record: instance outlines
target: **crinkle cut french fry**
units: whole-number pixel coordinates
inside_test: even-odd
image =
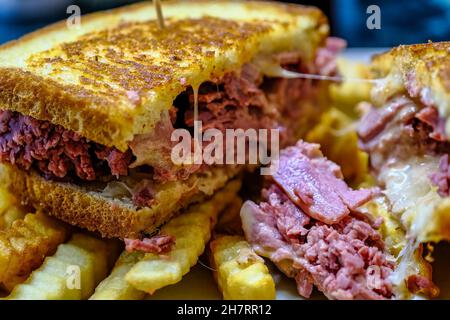
[[[173,219],[161,229],[161,233],[175,236],[176,243],[173,249],[165,255],[148,254],[129,271],[126,276],[126,281],[132,285],[137,289],[151,294],[163,287],[179,282],[182,278],[198,260],[211,236],[211,232],[217,221],[218,214],[236,197],[236,193],[240,187],[239,181],[232,181],[224,189],[216,194],[211,200],[199,205],[193,207],[183,214]]]
[[[244,238],[239,236],[221,236],[211,242],[210,246],[212,255],[213,264],[216,269],[216,280],[225,300],[264,300],[275,299],[275,286],[274,281],[263,259],[256,255]]]
[[[22,284],[17,285],[6,299],[11,299],[26,300],[30,299],[45,300],[65,300],[72,299],[76,300],[88,298],[92,293],[99,282],[107,276],[109,264],[116,254],[117,250],[117,242],[101,240],[89,235],[80,233],[74,235],[68,243],[59,245],[55,254],[51,257],[47,257],[41,267],[33,272],[29,278]]]
[[[117,261],[110,275],[99,284],[95,290],[94,294],[90,298],[90,300],[141,300],[145,298],[146,293],[136,289],[125,280],[125,276],[128,272],[145,254],[141,252],[131,252],[124,251]]]
[[[24,281],[32,271],[41,265],[45,257],[54,253],[59,244],[65,241],[69,233],[69,227],[63,223],[40,212],[34,214],[27,214],[24,219],[15,220],[10,228],[0,232],[0,285],[7,291],[11,291],[14,286]]]

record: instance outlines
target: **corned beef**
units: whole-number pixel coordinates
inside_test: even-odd
[[[17,165],[23,169],[28,170],[34,165],[48,178],[63,178],[70,174],[75,174],[79,179],[94,180],[105,171],[103,163],[105,159],[113,176],[126,175],[132,157],[131,152],[122,153],[113,148],[108,148],[89,141],[76,133],[65,129],[59,125],[54,125],[47,121],[39,121],[31,117],[22,115],[16,112],[6,111],[0,111],[0,160],[9,162]]]
[[[353,190],[348,187],[344,181],[339,166],[323,157],[318,144],[311,144],[300,141],[296,146],[286,148],[280,153],[279,168],[277,172],[273,175],[273,179],[284,192],[288,195],[291,200],[310,216],[315,219],[328,224],[336,223],[358,207],[372,198],[376,190],[364,189],[366,190]]]
[[[422,106],[405,96],[398,96],[389,100],[384,107],[378,109],[371,107],[367,114],[363,117],[359,125],[358,132],[360,140],[360,148],[371,153],[371,164],[374,170],[378,170],[392,158],[401,159],[412,155],[423,154],[440,158],[438,171],[430,174],[430,181],[438,187],[438,193],[442,196],[449,196],[449,189],[450,173],[448,169],[448,154],[450,150],[450,145],[445,132],[445,120],[440,117],[436,108],[432,106]]]
[[[357,196],[353,207],[347,207],[350,213],[335,215],[332,210],[341,210],[345,203],[342,194],[342,184],[328,181],[330,187],[326,190],[316,186],[325,183],[319,179],[317,174],[311,174],[311,169],[317,166],[323,172],[328,171],[328,178],[339,179],[336,174],[339,170],[338,166],[319,156],[315,145],[300,142],[282,156],[294,158],[291,162],[280,163],[278,172],[285,171],[296,175],[289,179],[288,183],[294,183],[297,178],[295,197],[301,197],[303,192],[309,194],[312,187],[315,193],[321,193],[321,198],[311,197],[305,211],[297,201],[293,201],[284,180],[269,180],[269,184],[262,194],[262,202],[258,205],[250,201],[246,202],[241,211],[243,226],[247,239],[252,245],[256,252],[271,259],[286,275],[295,278],[299,294],[309,298],[314,285],[331,299],[388,299],[393,296],[391,283],[388,278],[394,267],[384,250],[384,244],[379,233],[375,230],[376,226],[361,213],[356,213],[357,207],[370,199],[373,191],[359,190],[365,196]],[[330,191],[338,195],[328,202],[332,205],[326,209],[336,221],[328,223],[318,220],[311,215],[311,207],[321,208],[324,199],[328,199]],[[298,163],[295,159],[299,159],[303,166],[298,169]],[[285,167],[292,165],[297,169],[290,170]],[[352,190],[346,186],[346,194]],[[334,205],[334,201],[340,201],[340,205]]]
[[[150,238],[145,238],[141,240],[139,239],[124,239],[125,247],[128,252],[140,251],[148,253],[153,253],[157,254],[166,253],[170,251],[176,240],[175,237],[168,235],[157,235]]]

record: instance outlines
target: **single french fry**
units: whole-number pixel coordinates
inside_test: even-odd
[[[59,245],[57,251],[53,256],[47,257],[41,267],[34,271],[28,279],[22,284],[17,285],[6,299],[13,300],[13,299],[22,300],[34,299],[41,300],[76,300],[88,298],[92,293],[99,282],[107,275],[109,262],[113,259],[117,251],[117,242],[105,240],[101,240],[86,234],[79,233],[74,235],[68,243]]]
[[[242,236],[220,236],[210,243],[212,261],[216,270],[215,275],[219,287],[225,300],[264,300],[275,299],[275,284],[263,259],[256,254]]]
[[[59,244],[63,243],[67,238],[69,234],[69,227],[63,223],[40,212],[26,215],[24,219],[20,219],[13,222],[12,226],[6,230],[0,232],[0,285],[7,291],[11,291],[13,287],[22,282],[27,278],[32,271],[41,265],[45,257],[54,253]]]
[[[145,298],[146,293],[135,288],[125,280],[125,276],[128,272],[145,254],[141,252],[132,252],[132,253],[124,251],[117,261],[110,275],[101,282],[96,288],[94,293],[90,298],[90,300],[141,300]]]
[[[125,278],[127,282],[137,289],[151,294],[163,287],[179,282],[185,274],[189,272],[190,268],[197,263],[199,257],[203,252],[207,243],[211,237],[211,233],[217,221],[217,216],[235,197],[240,185],[239,181],[233,181],[227,185],[224,189],[214,195],[212,199],[202,204],[194,206],[185,213],[173,219],[161,229],[161,233],[171,235],[176,238],[176,243],[173,249],[165,255],[147,254],[139,262],[135,264],[127,274]]]

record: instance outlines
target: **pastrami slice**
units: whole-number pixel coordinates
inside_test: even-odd
[[[324,223],[330,224],[337,223],[349,214],[353,210],[370,200],[376,193],[376,189],[371,189],[353,190],[349,188],[343,179],[339,166],[328,160],[323,156],[317,144],[312,144],[301,141],[296,144],[298,145],[286,149],[281,152],[279,162],[279,170],[272,176],[279,187],[284,190],[291,200],[306,212],[310,216]]]

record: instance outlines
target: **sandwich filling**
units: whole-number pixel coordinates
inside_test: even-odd
[[[370,164],[392,206],[392,212],[396,214],[410,233],[419,241],[426,240],[421,238],[429,223],[435,206],[440,202],[441,198],[449,196],[449,179],[450,175],[448,157],[450,150],[450,144],[445,133],[444,120],[439,117],[437,109],[424,101],[419,101],[406,95],[396,95],[387,101],[383,108],[375,108],[370,105],[366,106],[368,111],[362,119],[358,131],[361,147],[370,154]]]
[[[76,182],[97,181],[111,181],[130,174],[130,168],[136,168],[152,174],[154,181],[162,183],[169,181],[186,180],[192,173],[207,169],[207,165],[176,166],[171,160],[171,133],[178,128],[193,130],[194,93],[191,87],[186,86],[186,91],[178,95],[169,111],[151,133],[137,136],[129,144],[129,149],[125,152],[90,141],[76,133],[54,124],[10,111],[0,111],[0,160],[14,164],[25,170],[33,169],[39,172],[47,179]],[[306,79],[289,79],[268,77],[252,63],[247,63],[241,70],[227,73],[220,79],[214,79],[201,85],[198,94],[199,120],[203,121],[203,128],[232,129],[246,129],[281,128],[281,144],[291,143],[297,133],[292,130],[300,119],[312,116],[301,108],[305,102],[318,106],[317,100],[320,99],[319,83]],[[345,44],[337,39],[329,39],[326,47],[318,50],[317,56],[313,63],[304,63],[298,53],[287,53],[279,54],[274,57],[282,67],[293,71],[331,75],[336,73],[335,57]],[[309,113],[318,112],[310,109]]]
[[[445,132],[444,121],[439,115],[435,106],[423,99],[419,100],[405,94],[397,94],[387,100],[383,107],[376,108],[369,104],[365,104],[366,112],[359,125],[358,132],[361,148],[370,154],[370,164],[389,203],[390,211],[401,223],[407,234],[408,243],[398,255],[399,267],[401,278],[393,277],[399,286],[405,285],[402,279],[407,279],[407,287],[410,292],[424,294],[431,297],[436,296],[439,292],[436,286],[426,277],[417,275],[417,270],[408,263],[415,254],[422,258],[422,243],[441,240],[441,234],[434,231],[434,212],[438,204],[449,195],[449,185],[448,154],[450,150],[450,145]]]
[[[339,166],[323,157],[318,145],[300,141],[294,146],[281,151],[279,170],[266,181],[267,185],[262,194],[262,202],[258,204],[247,200],[241,211],[243,227],[247,238],[257,253],[270,259],[289,277],[295,278],[299,294],[307,298],[311,295],[314,285],[330,299],[389,299],[393,297],[393,289],[389,278],[394,268],[391,256],[387,253],[381,236],[377,229],[381,224],[358,208],[377,195],[378,189],[352,190],[344,181]]]

